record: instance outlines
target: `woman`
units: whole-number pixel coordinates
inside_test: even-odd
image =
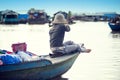
[[[65,33],[65,32],[69,32],[70,31],[70,27],[69,27],[68,23],[63,14],[59,13],[57,15],[56,13],[54,20],[52,22],[52,26],[49,32],[50,38],[50,48],[53,54],[50,54],[50,56],[54,57],[61,56],[62,55],[71,53],[75,51],[84,52],[89,52],[92,50],[84,48],[83,45],[82,43],[82,45],[76,44],[72,41],[68,41],[64,43],[63,44]]]

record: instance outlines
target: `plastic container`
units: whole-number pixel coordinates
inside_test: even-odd
[[[27,49],[27,45],[24,41],[24,43],[18,43],[12,44],[12,47],[11,45],[13,52],[15,52],[15,53],[19,51],[24,51],[25,53]]]

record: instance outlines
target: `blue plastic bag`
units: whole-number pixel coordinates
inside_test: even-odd
[[[22,60],[18,55],[12,54],[4,54],[0,55],[0,61],[1,59],[4,65],[9,64],[14,64],[22,62]]]

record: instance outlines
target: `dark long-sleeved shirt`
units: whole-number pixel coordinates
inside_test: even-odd
[[[50,38],[50,47],[61,47],[63,44],[65,32],[66,30],[67,32],[70,31],[70,27],[63,24],[54,24],[50,30],[49,32]]]

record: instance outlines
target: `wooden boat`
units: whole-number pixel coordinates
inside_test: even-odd
[[[120,31],[120,23],[118,24],[113,23],[109,22],[108,24],[111,30],[114,31]]]
[[[72,66],[77,57],[78,57],[79,53],[80,52],[75,52],[77,53],[74,53],[67,55],[62,56],[54,58],[50,58],[50,56],[49,55],[43,56],[41,56],[45,58],[37,61],[27,62],[17,64],[5,65],[0,66],[0,80],[44,80],[53,78],[61,75],[68,71]]]

